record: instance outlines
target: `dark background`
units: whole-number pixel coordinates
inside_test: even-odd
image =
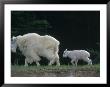
[[[32,32],[37,33],[41,35],[45,35],[46,34],[50,35],[54,37],[58,40],[60,41],[59,55],[60,57],[61,64],[68,64],[70,60],[68,59],[63,59],[62,57],[63,51],[67,48],[68,50],[83,49],[89,51],[91,54],[91,58],[95,64],[100,62],[100,25],[100,11],[12,11],[11,14],[11,36],[23,35],[24,34]],[[18,63],[19,64],[20,64],[19,61],[23,60],[24,61],[23,57],[20,52],[17,52],[17,54],[13,54],[12,52],[12,63],[13,65],[17,58],[19,59]],[[43,62],[42,60],[41,64]],[[23,59],[20,59],[21,58]]]

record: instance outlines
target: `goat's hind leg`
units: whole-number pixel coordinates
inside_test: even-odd
[[[60,62],[59,59],[56,59],[56,65],[59,66],[60,66]]]
[[[36,61],[37,66],[41,66],[40,65],[39,61]]]
[[[48,63],[49,66],[55,63],[55,59],[51,59],[53,60],[50,60],[49,65]]]
[[[56,66],[60,66],[59,56],[57,54],[57,58],[56,56],[55,59]]]

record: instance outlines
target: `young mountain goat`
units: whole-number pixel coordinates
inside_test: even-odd
[[[72,66],[74,63],[74,61],[76,66],[77,66],[78,60],[82,60],[88,63],[88,65],[92,65],[92,61],[93,60],[89,59],[90,55],[90,53],[85,50],[79,50],[67,51],[67,49],[66,49],[63,54],[63,57],[67,57],[71,59]]]

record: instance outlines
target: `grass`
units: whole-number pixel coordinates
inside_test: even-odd
[[[83,72],[84,74],[84,72],[88,73],[88,77],[90,72],[94,72],[98,74],[99,76],[100,74],[100,65],[98,64],[96,65],[91,65],[93,66],[85,65],[79,65],[76,67],[71,65],[67,65],[55,66],[56,65],[50,66],[37,66],[39,67],[35,66],[28,66],[28,67],[16,65],[12,65],[11,68],[11,72],[12,76],[31,76],[29,75],[33,76],[37,76],[35,75],[40,76],[41,76],[45,73],[54,73],[57,74],[55,73],[59,74],[59,76],[63,75],[60,73],[65,73],[63,74],[68,73],[70,73],[70,70],[73,74],[73,72],[76,73],[77,71],[77,75],[80,76],[82,75],[79,75]]]
[[[71,69],[84,70],[93,70],[100,71],[100,65],[98,64],[90,66],[88,65],[79,65],[76,67],[71,65],[67,65],[55,66],[56,65],[50,66],[37,66],[33,65],[35,66],[30,66],[26,67],[22,65],[21,66],[19,65],[12,65],[11,68],[13,70],[21,71],[28,70],[39,70],[43,71],[48,70],[66,70]]]
[[[13,66],[11,67],[12,71],[35,71],[40,72],[49,71],[53,71],[66,70],[74,68],[72,66],[62,65],[60,67],[58,66],[53,65],[55,66],[37,66],[39,67],[35,66],[31,66],[25,67],[26,66],[21,66],[15,65],[17,66]]]

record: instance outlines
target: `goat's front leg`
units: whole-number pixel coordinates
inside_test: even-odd
[[[75,66],[77,67],[78,60],[75,61]]]
[[[31,58],[32,58],[35,63],[36,61],[36,65],[39,66],[40,66],[39,61],[40,61],[40,57],[33,51],[35,50],[31,50],[31,54],[30,52]]]
[[[28,66],[27,58],[25,58],[25,65],[23,66]]]
[[[74,60],[71,60],[71,64],[74,65]]]
[[[37,66],[40,66],[39,61],[40,61],[40,57],[36,55],[35,61]]]

